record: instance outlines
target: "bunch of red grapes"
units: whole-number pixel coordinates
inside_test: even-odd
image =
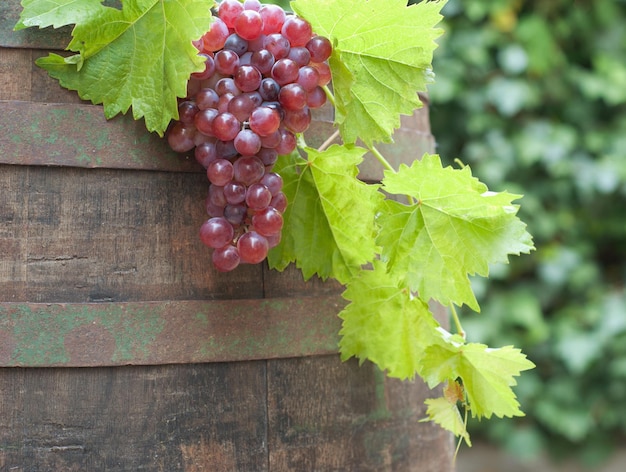
[[[271,169],[279,155],[292,153],[296,147],[296,135],[305,131],[311,122],[311,109],[320,107],[326,102],[326,93],[322,87],[330,82],[330,70],[326,61],[333,50],[327,38],[313,34],[310,24],[300,17],[286,13],[280,6],[269,4],[263,5],[257,0],[224,0],[219,3],[216,16],[209,31],[194,44],[205,61],[205,71],[193,74],[189,81],[187,97],[179,103],[179,120],[173,122],[167,136],[170,147],[177,152],[194,151],[196,160],[205,167],[210,184],[206,207],[209,217],[200,228],[200,240],[212,249],[212,264],[220,271],[231,271],[241,263],[259,263],[265,259],[269,250],[280,242],[283,216],[287,203],[282,187],[282,178]]]

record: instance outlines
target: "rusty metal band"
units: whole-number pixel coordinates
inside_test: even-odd
[[[136,121],[129,115],[118,116],[107,121],[101,106],[82,104],[52,103],[0,100],[0,150],[0,164],[32,165],[139,170],[152,170],[172,172],[205,172],[190,152],[186,155],[177,154],[170,149],[165,139],[146,131],[143,121]],[[332,122],[315,120],[307,132],[313,141],[318,134],[321,139],[332,133]]]
[[[0,101],[0,127],[3,131],[0,136],[1,162],[8,164],[31,165],[49,165],[75,167],[156,170],[175,172],[188,172],[201,171],[200,165],[191,157],[178,155],[169,149],[165,140],[154,133],[148,133],[142,121],[135,121],[129,116],[120,116],[107,121],[100,106],[56,103],[43,103],[20,101]]]
[[[136,121],[129,115],[118,116],[110,120],[106,120],[101,106],[82,104],[52,103],[0,100],[0,150],[0,164],[31,165],[163,171],[168,172],[204,172],[191,153],[185,155],[177,154],[170,149],[165,139],[146,131],[143,121]],[[433,138],[429,131],[419,131],[420,127],[409,123],[408,127],[401,127],[394,133],[394,143],[383,143],[378,147],[395,167],[409,158],[417,158],[433,148]],[[334,130],[330,108],[325,107],[315,111],[312,123],[306,133],[307,141],[313,146],[321,144]],[[360,168],[362,179],[374,181],[382,179],[382,168],[374,159],[366,159]],[[421,109],[412,117],[403,117],[407,120],[427,120],[427,109]]]
[[[337,314],[346,302],[336,296],[242,300],[137,302],[115,303],[0,303],[0,367],[63,367],[141,365],[220,362],[336,354],[340,321]]]

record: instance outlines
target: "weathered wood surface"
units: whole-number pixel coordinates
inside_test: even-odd
[[[183,471],[187,472],[208,471],[242,472],[335,471],[375,472],[394,471],[443,472],[452,470],[450,462],[451,442],[449,436],[433,425],[417,422],[424,414],[423,398],[429,394],[424,386],[388,379],[368,363],[360,367],[354,362],[340,364],[334,355],[311,358],[166,366],[75,369],[5,369],[0,376],[0,470],[25,472],[104,471]]]
[[[219,274],[211,268],[209,253],[196,238],[205,215],[206,178],[191,158],[172,154],[163,141],[126,116],[105,121],[100,107],[81,101],[74,92],[66,91],[33,64],[35,59],[66,46],[68,29],[11,31],[20,11],[19,0],[0,1],[0,263],[0,366],[30,366],[0,368],[0,471],[36,472],[41,471],[384,471],[451,472],[453,446],[450,436],[431,424],[419,423],[424,414],[423,400],[431,395],[422,382],[409,383],[386,378],[370,364],[341,363],[336,353],[337,308],[342,302],[339,284],[314,280],[305,282],[294,267],[281,274],[261,266],[245,266],[230,274]],[[426,108],[404,120],[393,147],[383,147],[394,163],[410,160],[433,148]],[[319,143],[329,134],[330,117],[321,113],[307,141]],[[363,179],[380,180],[381,168],[375,165],[362,167]]]

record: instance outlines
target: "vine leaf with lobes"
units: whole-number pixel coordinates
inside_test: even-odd
[[[295,262],[307,280],[315,274],[324,279],[331,277],[345,284],[359,272],[361,266],[374,258],[376,251],[374,227],[375,216],[384,198],[375,185],[368,185],[357,179],[358,167],[366,150],[359,147],[334,145],[322,152],[306,147],[307,160],[293,154],[279,160],[275,169],[285,180],[284,191],[289,202],[285,215],[284,237],[278,247],[269,254],[269,265],[282,271],[290,262]]]
[[[57,28],[68,25],[79,24],[88,20],[99,12],[102,6],[102,0],[57,0],[53,2],[49,0],[23,0],[21,2],[23,9],[18,22],[15,27],[15,30],[19,30],[29,27],[39,27],[41,28],[51,26]]]
[[[394,130],[400,126],[400,114],[410,114],[421,105],[417,92],[425,92],[434,51],[437,46],[434,40],[444,32],[435,26],[442,20],[440,13],[445,1],[424,2],[408,7],[406,0],[370,0],[366,2],[327,0],[297,0],[292,3],[293,10],[311,23],[314,31],[329,38],[333,43],[333,53],[330,63],[333,73],[333,86],[336,98],[336,120],[339,125],[344,142],[353,143],[359,138],[369,145],[375,142],[390,142]]]
[[[466,304],[477,312],[479,308],[467,275],[488,276],[489,264],[507,261],[507,255],[528,252],[532,249],[532,238],[526,230],[526,225],[515,216],[519,207],[511,202],[521,196],[505,192],[489,192],[487,186],[472,176],[469,166],[461,170],[442,166],[439,156],[433,155],[413,162],[411,166],[402,165],[397,173],[387,172],[383,181],[383,189],[391,194],[410,195],[417,202],[408,206],[389,199],[385,211],[380,218],[381,231],[378,241],[383,248],[382,255],[388,262],[389,270],[402,275],[411,290],[419,292],[424,299],[434,299],[445,305],[452,303],[459,305]]]
[[[67,89],[76,90],[81,98],[103,106],[105,115],[108,119],[132,109],[134,119],[144,118],[147,130],[163,135],[171,120],[178,117],[177,98],[185,95],[189,75],[203,70],[203,62],[192,42],[209,29],[212,18],[209,7],[214,3],[203,0],[182,0],[174,2],[159,0],[145,0],[125,1],[122,9],[104,6],[93,0],[57,0],[52,11],[49,0],[23,0],[23,10],[17,27],[36,26],[61,26],[75,24],[68,49],[78,54],[67,57],[52,53],[35,61]]]

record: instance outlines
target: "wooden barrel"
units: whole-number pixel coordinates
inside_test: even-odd
[[[405,382],[389,379],[370,363],[341,362],[337,353],[341,286],[314,280],[305,283],[295,269],[280,274],[261,265],[244,266],[231,273],[219,274],[211,268],[209,251],[198,240],[198,229],[205,217],[206,178],[198,165],[169,151],[163,140],[146,132],[143,123],[124,116],[105,122],[101,108],[80,101],[75,94],[64,90],[33,64],[35,59],[67,44],[67,30],[11,31],[20,11],[19,0],[0,2],[0,423],[0,470],[39,471],[402,471],[443,472],[452,470],[452,438],[434,425],[418,422],[425,415],[424,399],[432,395],[421,381]],[[387,153],[396,159],[433,149],[426,108],[406,120]],[[318,115],[311,135],[328,133],[330,122]],[[380,169],[363,168],[364,178],[379,179]]]

